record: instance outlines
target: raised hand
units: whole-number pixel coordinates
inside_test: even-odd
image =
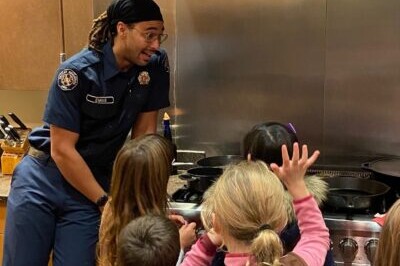
[[[308,150],[307,145],[302,145],[302,153],[300,158],[299,144],[294,142],[293,148],[293,152],[292,159],[290,159],[286,145],[282,145],[282,155],[283,163],[280,167],[274,163],[270,165],[270,166],[273,171],[282,181],[294,199],[299,199],[309,195],[309,191],[306,187],[304,180],[304,176],[308,168],[315,162],[319,155],[319,151],[314,152],[311,157],[308,157]]]

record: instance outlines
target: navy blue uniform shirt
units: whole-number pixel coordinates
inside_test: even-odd
[[[35,129],[29,137],[30,143],[33,147],[48,153],[50,152],[50,136],[49,128],[50,124],[78,133],[79,137],[76,148],[91,169],[96,168],[102,168],[110,173],[116,154],[123,144],[137,117],[140,112],[154,111],[169,106],[169,70],[167,54],[162,49],[153,55],[148,65],[144,66],[134,66],[127,72],[119,72],[110,42],[103,47],[103,53],[85,49],[63,63],[58,70],[52,85],[50,89],[43,119],[45,123],[42,127]]]

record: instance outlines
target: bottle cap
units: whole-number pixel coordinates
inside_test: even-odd
[[[167,112],[165,112],[163,118],[163,120],[170,120],[170,117]]]

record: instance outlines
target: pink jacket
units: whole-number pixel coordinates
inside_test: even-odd
[[[329,232],[325,224],[321,213],[315,200],[312,196],[308,196],[299,200],[293,201],[294,207],[300,230],[301,238],[292,252],[294,256],[290,257],[298,257],[299,261],[299,265],[304,264],[310,266],[320,266],[324,264],[326,254],[330,244],[329,237]],[[186,255],[181,265],[182,266],[203,266],[210,265],[215,254],[217,248],[210,240],[205,233],[192,247],[190,251]],[[254,257],[249,254],[243,253],[227,253],[224,262],[228,266],[245,266],[248,260],[254,261]],[[280,261],[285,265],[286,258]]]

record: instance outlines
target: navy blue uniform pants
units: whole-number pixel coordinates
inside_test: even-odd
[[[48,158],[37,158],[27,155],[16,168],[12,180],[10,193],[7,203],[7,213],[4,244],[3,266],[47,266],[51,250],[53,250],[53,266],[95,265],[95,250],[97,241],[100,218],[100,213],[96,205],[91,202],[67,183],[52,160]]]

